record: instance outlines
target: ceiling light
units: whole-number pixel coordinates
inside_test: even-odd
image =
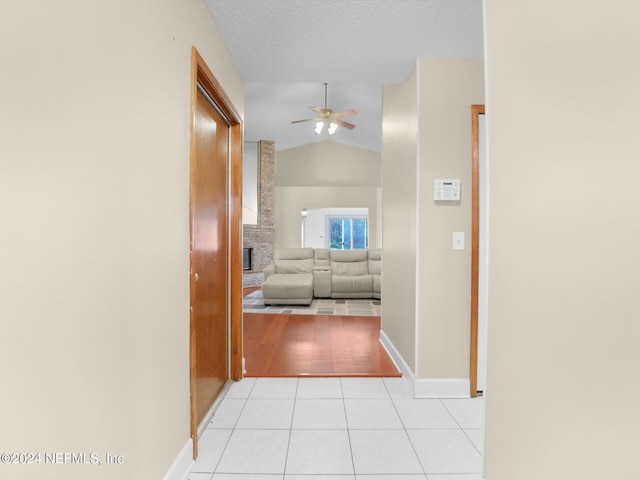
[[[327,83],[324,83],[324,108],[308,107],[316,114],[315,118],[310,118],[292,121],[291,123],[294,124],[306,122],[315,122],[314,132],[319,135],[321,134],[325,125],[327,126],[328,135],[332,135],[337,131],[338,125],[351,130],[356,127],[355,125],[337,118],[356,114],[355,110],[348,110],[337,112],[335,112],[327,107]]]

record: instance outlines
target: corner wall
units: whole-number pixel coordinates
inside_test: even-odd
[[[638,153],[640,62],[639,2],[611,1],[506,2],[486,0],[486,23],[488,90],[487,114],[491,165],[490,281],[485,471],[485,480],[639,479],[640,470],[638,462],[639,400],[640,334],[638,280],[640,265],[640,213],[638,191],[640,164]]]
[[[97,453],[103,465],[54,464],[0,465],[0,478],[45,479],[161,479],[190,438],[189,383],[189,160],[191,47],[195,45],[241,114],[244,109],[244,86],[202,0],[170,2],[56,1],[0,1],[0,55],[2,71],[0,99],[0,189],[1,246],[0,251],[0,372],[3,383],[0,437],[3,451]],[[123,463],[105,464],[105,453],[123,456]]]

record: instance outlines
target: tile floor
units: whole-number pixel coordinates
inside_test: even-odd
[[[481,480],[484,399],[413,399],[402,378],[244,378],[229,390],[200,441],[198,459],[185,480]]]

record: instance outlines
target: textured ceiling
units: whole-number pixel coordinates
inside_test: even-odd
[[[277,150],[289,148],[329,138],[326,133],[319,135],[313,134],[313,122],[291,125],[291,120],[313,117],[307,106],[322,107],[324,102],[323,82],[329,82],[328,106],[334,110],[355,109],[358,115],[344,119],[357,125],[353,131],[341,129],[330,139],[379,152],[381,147],[381,96],[383,83],[399,83],[405,80],[417,58],[482,58],[482,0],[205,0],[214,19],[246,85],[245,122],[245,139],[250,140],[268,139],[275,141]]]

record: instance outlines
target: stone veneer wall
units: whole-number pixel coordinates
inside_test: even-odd
[[[253,248],[252,255],[252,270],[243,272],[243,287],[262,285],[263,276],[262,269],[272,262],[274,237],[274,198],[275,176],[275,149],[274,142],[261,140],[258,145],[259,166],[258,170],[259,178],[258,186],[259,190],[259,209],[257,225],[243,225],[243,247]]]

